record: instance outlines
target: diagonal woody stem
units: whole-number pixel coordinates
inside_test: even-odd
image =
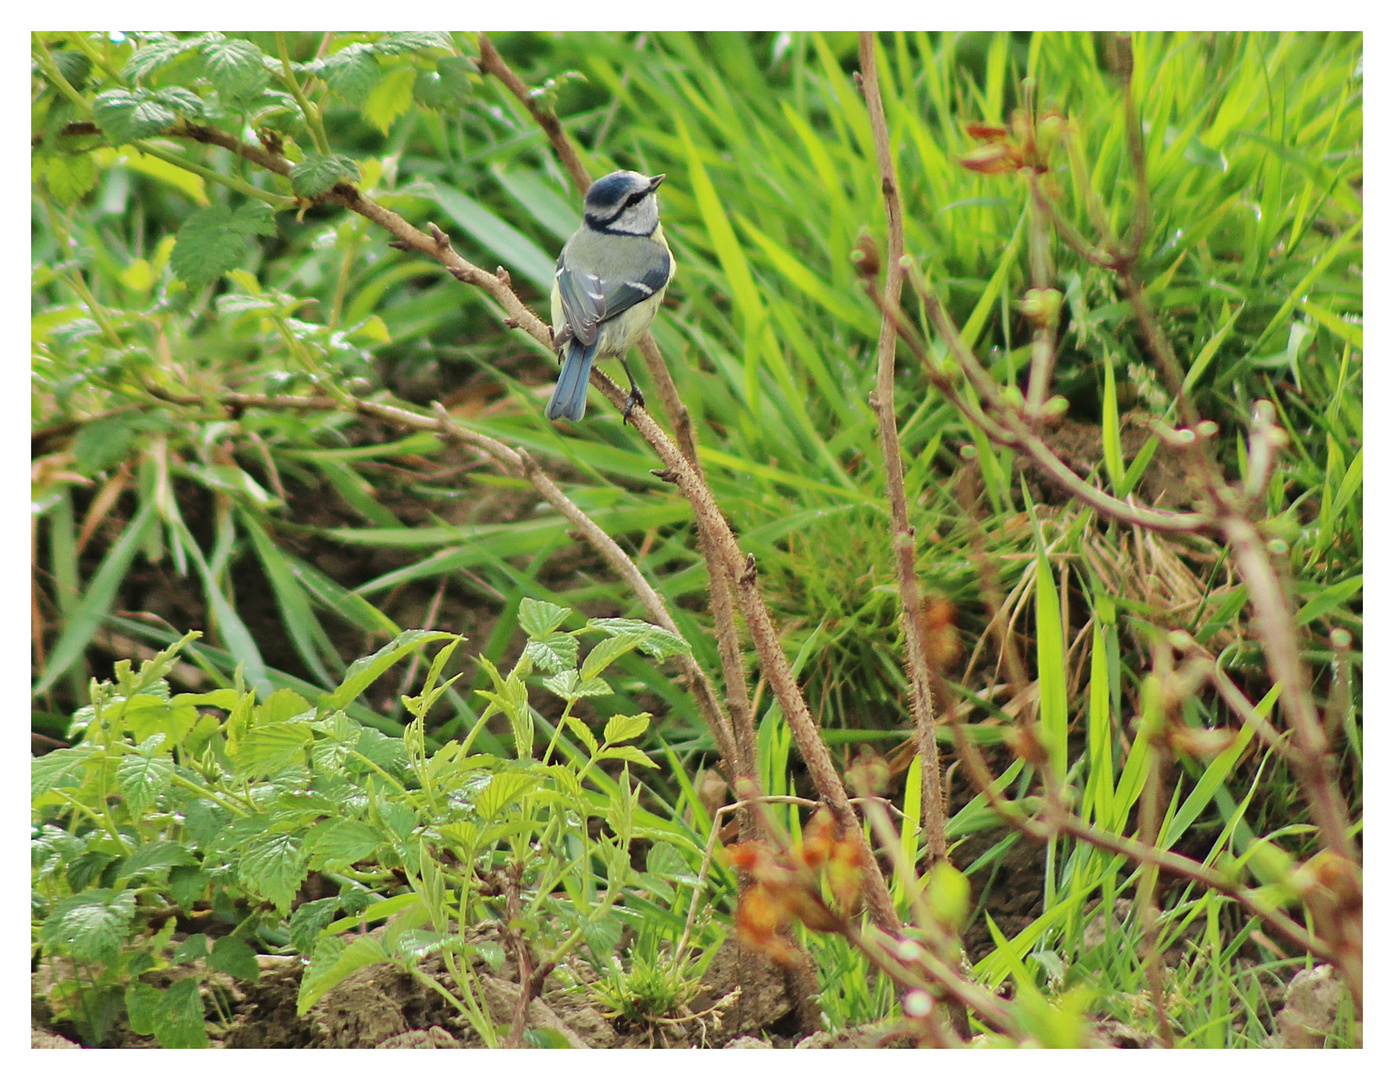
[[[924,786],[923,821],[929,861],[947,858],[946,826],[930,669],[923,640],[922,607],[915,565],[915,533],[909,519],[895,408],[895,359],[898,333],[895,320],[883,314],[878,345],[878,366],[875,403],[892,520],[892,539],[901,604],[901,622],[905,638],[906,660],[911,683],[911,701]],[[871,123],[888,222],[888,252],[882,311],[892,311],[900,307],[903,273],[904,241],[901,206],[877,72],[874,34],[862,32],[859,43],[861,79]]]

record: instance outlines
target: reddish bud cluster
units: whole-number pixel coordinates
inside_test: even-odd
[[[829,809],[819,808],[805,827],[802,841],[782,850],[764,841],[750,841],[727,846],[724,852],[733,866],[751,876],[753,884],[742,894],[736,914],[736,930],[741,941],[764,952],[778,963],[790,963],[796,956],[786,930],[795,918],[810,929],[822,932],[838,932],[860,907],[865,860],[863,850],[838,827]]]
[[[966,133],[981,144],[960,158],[960,163],[969,170],[989,175],[1028,169],[1041,173],[1048,171],[1050,154],[1064,130],[1066,122],[1060,113],[1050,110],[1035,119],[1024,110],[1018,109],[1013,112],[1010,128],[977,122],[967,124]]]

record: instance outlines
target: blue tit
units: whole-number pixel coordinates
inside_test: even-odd
[[[562,355],[562,369],[545,413],[550,420],[581,420],[585,413],[587,388],[592,365],[597,358],[616,357],[624,363],[624,354],[646,334],[676,267],[659,221],[656,191],[665,175],[651,177],[632,171],[616,171],[594,182],[585,195],[583,223],[560,252],[551,299],[554,343]],[[643,401],[625,364],[631,386],[625,412]]]

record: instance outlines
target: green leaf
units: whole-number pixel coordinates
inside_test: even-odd
[[[308,154],[304,160],[291,168],[290,177],[295,194],[303,198],[314,198],[327,192],[343,179],[355,184],[362,176],[356,160],[341,154]]]
[[[372,45],[373,49],[380,54],[389,56],[424,52],[431,50],[453,51],[453,44],[448,33],[436,31],[409,31],[389,33],[385,35]]]
[[[333,921],[339,902],[337,897],[329,897],[299,905],[291,916],[289,926],[290,944],[303,955],[308,956],[313,952],[319,933]]]
[[[554,674],[564,670],[575,668],[579,653],[579,644],[573,635],[562,633],[553,633],[541,638],[531,640],[525,648],[524,655],[538,669],[544,672]]]
[[[628,631],[602,640],[591,649],[580,669],[581,679],[591,679],[601,674],[617,658],[639,647],[644,639],[644,633],[640,631]]]
[[[31,802],[53,788],[80,784],[88,759],[98,752],[96,747],[85,745],[57,749],[31,760]]]
[[[132,1029],[137,1035],[152,1036],[155,1031],[155,1017],[162,995],[156,987],[133,979],[127,986],[125,992],[125,1001],[127,1017]]]
[[[339,872],[371,854],[383,840],[369,823],[354,820],[340,819],[323,822],[313,827],[306,835],[306,849],[310,856],[312,867],[332,873]]]
[[[122,71],[123,78],[129,81],[139,81],[160,68],[171,63],[182,54],[196,49],[207,39],[204,35],[189,39],[179,39],[172,36],[166,36],[149,42],[137,50],[126,63]]]
[[[1063,782],[1068,762],[1067,728],[1068,714],[1064,642],[1058,597],[1049,560],[1042,553],[1037,559],[1035,582],[1037,591],[1036,615],[1038,675],[1040,683],[1040,698],[1041,736],[1048,753],[1056,783]]]
[[[454,637],[451,633],[444,631],[410,630],[403,632],[372,655],[361,658],[350,665],[339,688],[321,698],[320,709],[331,710],[345,708],[397,662],[423,645]]]
[[[593,758],[599,750],[599,743],[596,737],[582,720],[572,715],[567,715],[566,722],[568,727],[572,732],[587,748],[589,755]]]
[[[583,697],[608,695],[614,691],[605,680],[597,678],[583,679],[578,671],[571,669],[542,680],[542,685],[558,696],[566,700],[575,700]]]
[[[269,206],[260,202],[249,202],[234,212],[223,206],[210,206],[193,214],[179,230],[176,244],[171,254],[171,265],[176,275],[192,286],[199,287],[214,282],[223,274],[237,267],[246,255],[248,237],[256,234],[276,236],[273,214]]]
[[[660,627],[639,620],[615,618],[611,619],[593,619],[588,621],[587,627],[601,630],[612,635],[640,634],[642,639],[639,645],[640,650],[653,657],[661,660],[677,655],[691,655],[691,647],[683,638]]]
[[[251,97],[265,87],[271,78],[266,66],[267,56],[251,41],[236,39],[226,39],[207,43],[200,52],[204,73],[222,98],[239,99]]]
[[[52,59],[62,75],[75,89],[82,89],[91,71],[91,62],[85,53],[75,50],[59,49],[52,52]]]
[[[598,760],[622,760],[649,767],[658,768],[657,764],[641,751],[631,746],[617,746],[602,749],[596,756]]]
[[[145,543],[146,532],[155,521],[155,502],[151,500],[145,503],[115,545],[111,547],[94,576],[87,583],[76,608],[68,613],[43,675],[32,691],[35,695],[43,693],[74,664],[78,662],[106,616],[135,556]]]
[[[160,840],[142,845],[122,860],[118,869],[118,878],[129,878],[139,874],[167,870],[176,866],[192,866],[197,864],[197,860],[180,844],[171,840]]]
[[[251,839],[243,851],[239,863],[238,872],[239,882],[250,891],[271,901],[283,915],[288,912],[297,890],[307,875],[306,859],[301,839],[292,833],[272,832]]]
[[[59,950],[79,962],[109,964],[115,961],[128,933],[134,910],[136,893],[132,890],[93,889],[61,900],[44,922],[40,938],[46,947]]]
[[[171,868],[168,880],[169,896],[186,914],[191,912],[196,901],[204,898],[209,881],[208,875],[197,867],[177,866]]]
[[[208,938],[206,934],[199,933],[190,935],[184,942],[174,949],[170,957],[171,962],[177,964],[189,964],[205,959],[208,955]]]
[[[518,771],[495,774],[477,798],[476,810],[485,819],[497,818],[508,805],[516,801],[525,793],[537,789],[537,778],[525,772]]]
[[[356,108],[362,108],[381,75],[381,66],[366,44],[356,43],[324,59],[318,72],[334,94]]]
[[[79,154],[56,154],[48,159],[44,175],[46,185],[56,200],[66,205],[74,204],[96,185],[98,170],[94,156],[89,153]]]
[[[297,1015],[302,1016],[327,992],[352,973],[365,967],[389,961],[389,957],[380,939],[374,936],[360,935],[346,945],[338,938],[328,938],[318,942],[309,968],[303,976],[297,1002]]]
[[[114,88],[97,95],[93,103],[97,123],[107,134],[113,144],[118,145],[150,137],[173,125],[177,118],[176,113],[169,105],[155,98],[146,90],[133,91],[122,88]]]
[[[606,724],[603,735],[604,741],[608,744],[625,742],[637,737],[647,730],[652,719],[651,714],[646,712],[635,715],[614,715]]]
[[[520,602],[517,616],[519,624],[530,639],[543,639],[548,637],[562,625],[569,613],[569,609],[547,602],[525,597]]]
[[[393,122],[411,108],[413,97],[412,89],[416,78],[416,70],[408,66],[392,69],[368,94],[362,107],[363,115],[385,135],[389,133]]]
[[[126,755],[116,770],[117,786],[132,816],[138,818],[155,805],[158,799],[170,790],[174,774],[174,763],[169,755],[153,755],[148,757],[137,753]]]
[[[225,936],[216,941],[209,956],[208,963],[210,969],[223,972],[233,977],[252,982],[258,981],[260,972],[255,952],[246,941],[239,937]]]
[[[439,59],[435,72],[421,72],[418,76],[413,89],[416,100],[424,107],[434,111],[449,112],[461,110],[470,103],[474,96],[473,76],[477,70],[476,66],[468,57],[450,56]]]
[[[163,1048],[203,1049],[209,1046],[202,1001],[197,980],[191,977],[177,981],[163,993],[154,1018],[154,1035]]]
[[[1299,626],[1304,625],[1331,612],[1345,603],[1363,589],[1363,575],[1359,575],[1326,587],[1315,597],[1303,605],[1296,614],[1296,621]]]
[[[283,721],[258,726],[241,738],[231,756],[240,777],[268,776],[288,766],[304,763],[306,751],[313,740],[313,730],[307,721]]]

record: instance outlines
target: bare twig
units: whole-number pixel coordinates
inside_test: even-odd
[[[478,32],[481,70],[499,79],[527,109],[537,124],[547,136],[579,192],[583,194],[591,183],[589,174],[564,131],[561,123],[554,110],[543,105],[542,99],[525,84],[505,62],[486,33]]]
[[[898,334],[895,319],[883,315],[878,344],[877,385],[873,405],[877,413],[893,530],[892,543],[896,564],[907,665],[911,683],[911,701],[924,786],[923,813],[927,858],[932,861],[947,857],[946,828],[930,669],[924,647],[921,602],[915,563],[915,533],[909,519],[895,409],[895,358]],[[903,273],[904,240],[901,208],[878,77],[873,33],[861,32],[859,46],[861,81],[869,113],[888,222],[888,252],[882,311],[894,311],[900,307]]]
[[[731,747],[736,756],[729,759],[734,773],[757,781],[754,722],[739,633],[735,623],[731,584],[724,574],[709,573],[709,592],[725,682],[727,707],[733,723],[734,742]],[[495,77],[524,105],[547,137],[580,193],[590,186],[590,176],[556,114],[514,72],[485,33],[478,34],[482,70]],[[640,344],[645,363],[685,457],[700,477],[701,471],[690,416],[677,391],[669,369],[652,335],[646,333]],[[705,563],[712,569],[717,560],[715,543],[702,518],[698,518],[698,541]],[[753,820],[742,812],[742,834],[748,832]]]

